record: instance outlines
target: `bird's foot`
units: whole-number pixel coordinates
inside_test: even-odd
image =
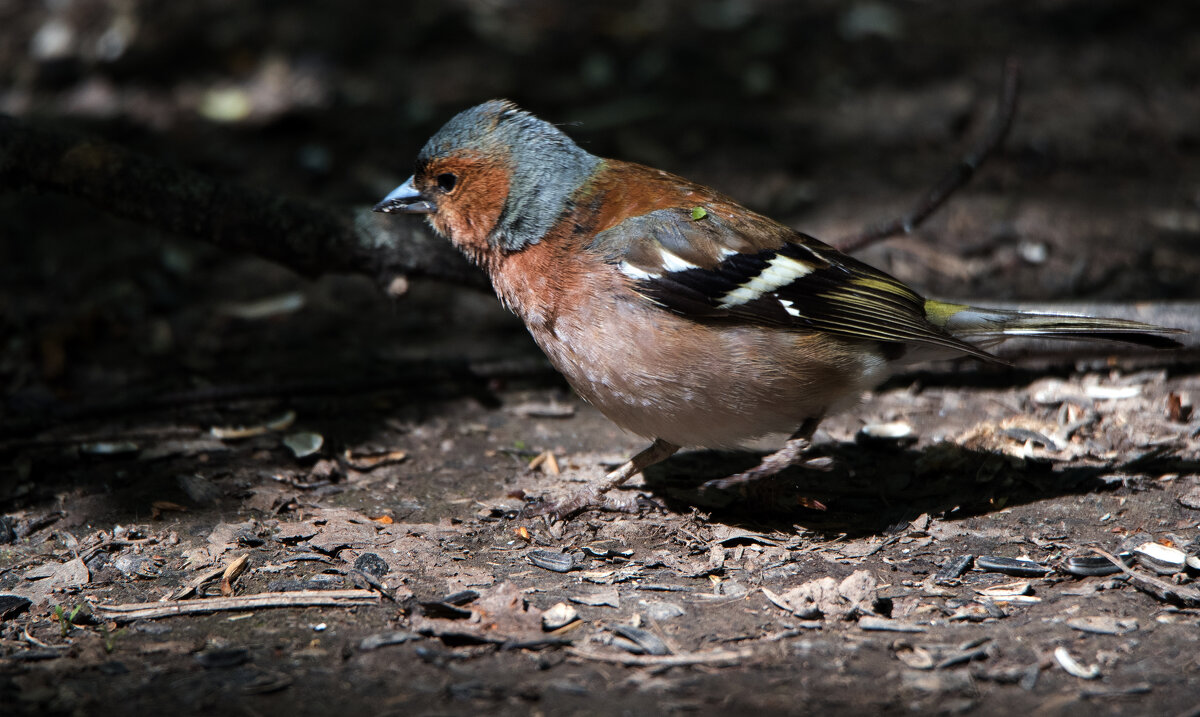
[[[609,493],[648,466],[660,462],[676,452],[679,447],[657,438],[654,443],[608,474],[601,483],[588,486],[560,501],[527,509],[522,513],[527,516],[547,515],[556,520],[565,520],[586,510],[596,510],[612,512],[635,513],[645,507],[658,504],[638,494],[631,498],[619,498]]]
[[[630,495],[615,495],[596,486],[588,486],[558,501],[527,506],[522,512],[524,517],[547,516],[555,521],[564,521],[586,511],[612,512],[630,514],[635,514],[646,508],[659,505],[640,493]]]
[[[787,468],[807,460],[805,455],[811,445],[808,435],[797,435],[787,441],[781,449],[763,458],[758,465],[746,471],[723,478],[708,481],[701,485],[700,492],[730,492],[735,491],[744,497],[748,497],[760,482],[777,474]],[[814,499],[803,497],[797,497],[796,502],[804,507],[820,510],[826,510],[826,506]],[[822,462],[822,458],[814,458],[812,462]]]

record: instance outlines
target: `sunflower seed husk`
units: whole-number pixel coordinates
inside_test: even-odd
[[[980,556],[976,561],[977,568],[989,572],[997,572],[1018,577],[1041,577],[1051,572],[1050,568],[1029,560],[990,556]]]
[[[526,554],[526,558],[535,566],[554,572],[565,573],[570,571],[575,568],[575,561],[573,556],[568,553],[558,553],[545,550],[531,550]]]
[[[1186,565],[1187,556],[1183,551],[1154,542],[1146,542],[1134,548],[1133,553],[1139,564],[1159,574],[1168,575],[1183,571]]]

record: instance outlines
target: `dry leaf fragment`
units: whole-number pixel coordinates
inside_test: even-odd
[[[249,554],[243,554],[228,564],[223,573],[220,585],[220,590],[223,597],[231,597],[234,593],[232,583],[245,571],[249,561]]]
[[[531,471],[543,468],[545,473],[552,475],[560,475],[560,471],[557,460],[551,451],[547,450],[540,453],[528,462],[528,467]]]
[[[833,619],[853,619],[878,612],[881,604],[878,594],[876,577],[868,571],[858,570],[840,582],[831,577],[826,577],[804,583],[781,594],[777,594],[766,588],[762,589],[767,599],[777,606],[802,619],[812,619],[821,615]]]

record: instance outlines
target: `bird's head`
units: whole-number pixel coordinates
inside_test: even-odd
[[[506,101],[493,100],[465,110],[450,120],[424,145],[417,157],[413,176],[374,207],[379,212],[427,214],[433,227],[478,263],[492,252],[513,252],[540,241],[571,205],[572,199],[602,161],[580,148],[560,130]]]

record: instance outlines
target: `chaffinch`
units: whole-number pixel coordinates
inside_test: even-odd
[[[1132,321],[994,310],[927,300],[896,279],[825,244],[735,203],[716,191],[654,168],[592,156],[555,127],[505,101],[489,101],[452,117],[419,151],[413,176],[376,205],[376,212],[426,214],[433,228],[485,270],[501,302],[521,318],[539,346],[577,392],[618,425],[654,442],[597,484],[552,507],[559,518],[589,507],[629,508],[604,494],[684,446],[727,448],[769,434],[791,434],[784,447],[748,471],[706,485],[724,489],[773,474],[801,460],[822,417],[852,406],[903,362],[919,357],[965,355],[996,361],[982,346],[1013,336],[1116,339],[1158,347],[1179,345],[1164,335],[1178,331]]]

